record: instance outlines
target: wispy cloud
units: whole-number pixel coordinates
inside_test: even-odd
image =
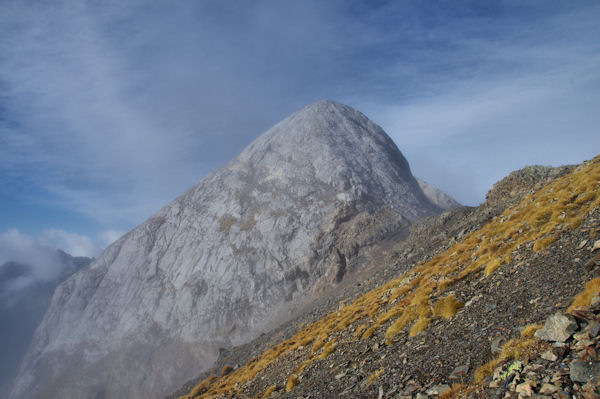
[[[238,12],[217,2],[190,3],[177,7],[145,2],[106,2],[96,6],[92,3],[67,1],[50,4],[10,2],[2,8],[0,50],[5,61],[0,71],[2,97],[11,100],[4,103],[6,118],[15,122],[2,125],[0,160],[3,169],[33,180],[32,184],[43,186],[49,195],[45,198],[104,221],[138,222],[196,182],[207,172],[231,158],[259,133],[295,107],[296,99],[276,105],[267,96],[286,90],[285,76],[303,70],[325,50],[315,51],[315,47],[327,42],[324,25],[310,5],[239,6]],[[307,49],[293,45],[315,38]],[[307,19],[315,22],[310,31],[303,31]]]
[[[35,236],[22,233],[15,229],[11,229],[0,233],[0,276],[4,276],[0,280],[0,304],[8,306],[15,302],[21,292],[37,283],[49,282],[57,278],[63,271],[65,267],[61,258],[57,252],[58,248],[73,256],[96,257],[102,249],[88,237],[77,234],[56,229],[48,229]],[[6,269],[6,262],[15,262],[21,265],[19,270],[11,271]],[[105,238],[110,237],[110,231]]]
[[[12,261],[24,264],[30,267],[35,279],[46,281],[51,280],[56,277],[60,270],[61,264],[55,249],[43,244],[37,239],[13,229],[0,233],[0,265],[8,261]]]
[[[328,97],[358,107],[387,130],[421,177],[467,203],[478,203],[495,179],[527,163],[579,162],[600,145],[590,130],[599,123],[594,108],[598,102],[599,7],[590,1],[544,7],[512,1],[477,5],[458,2],[434,5],[412,2],[277,2],[214,1],[169,3],[136,1],[25,3],[11,0],[3,2],[0,16],[0,175],[10,188],[13,182],[38,188],[43,194],[35,199],[100,220],[103,226],[126,229],[143,220],[212,170],[230,160],[254,138],[284,116],[310,102]]]
[[[495,25],[479,18],[462,20],[463,29],[455,25],[458,21],[431,30],[450,51],[444,51],[442,60],[434,58],[435,49],[412,68],[399,66],[397,73],[402,74],[408,69],[414,73],[413,79],[421,81],[423,90],[414,92],[414,96],[394,101],[365,103],[363,107],[387,130],[407,156],[415,172],[464,203],[472,205],[479,203],[492,184],[514,170],[533,163],[554,164],[577,163],[597,155],[600,142],[597,128],[600,124],[600,116],[596,110],[600,94],[600,31],[597,27],[598,7],[584,10],[575,10],[539,18],[533,16],[529,24],[516,27],[511,24]],[[428,81],[430,69],[446,68],[436,72],[434,81]],[[394,74],[395,67],[389,67],[387,74]]]
[[[126,233],[125,231],[117,230],[107,230],[103,231],[99,234],[99,238],[104,246],[108,246],[114,242]]]
[[[101,249],[93,240],[86,236],[57,229],[46,229],[39,234],[37,240],[41,245],[62,250],[73,256],[95,257],[100,253]]]

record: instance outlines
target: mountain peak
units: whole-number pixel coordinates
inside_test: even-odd
[[[255,140],[238,157],[209,176],[106,249],[93,264],[58,287],[51,306],[37,332],[13,396],[36,397],[38,391],[57,397],[96,397],[100,388],[107,397],[158,397],[193,376],[199,365],[206,367],[217,358],[218,348],[244,343],[286,319],[361,267],[361,253],[378,238],[404,235],[411,222],[440,211],[425,197],[398,148],[382,129],[357,110],[334,101],[319,101],[287,117]],[[37,381],[39,390],[34,392],[27,381]],[[150,376],[147,370],[160,370]],[[148,359],[140,366],[137,359]],[[120,381],[117,386],[107,381]]]
[[[412,221],[439,210],[423,194],[412,174],[408,163],[393,141],[382,129],[357,110],[343,104],[328,100],[323,100],[310,105],[284,119],[259,137],[242,152],[228,167],[232,170],[243,171],[255,182],[268,181],[276,185],[280,183],[284,185],[299,184],[310,186],[310,182],[322,184],[325,189],[321,193],[328,197],[347,198],[347,202],[358,203],[360,208],[366,205],[371,209],[382,205],[387,201],[390,207]]]

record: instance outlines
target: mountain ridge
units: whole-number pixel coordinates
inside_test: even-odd
[[[586,287],[586,294],[574,300],[581,306],[595,297],[600,304],[600,239],[600,156],[577,167],[529,167],[510,174],[491,189],[484,204],[476,208],[461,208],[425,219],[411,226],[411,235],[392,250],[379,270],[358,289],[354,286],[333,298],[318,312],[313,312],[253,345],[226,353],[217,366],[235,366],[221,377],[218,367],[170,397],[194,398],[239,396],[292,398],[299,397],[437,397],[448,390],[446,396],[474,398],[506,393],[506,387],[496,390],[501,373],[508,375],[515,360],[526,366],[527,376],[513,376],[516,383],[509,385],[511,393],[524,387],[536,393],[547,380],[532,379],[547,362],[541,352],[529,350],[531,332],[540,327],[527,327],[528,323],[541,323],[556,311],[571,312],[573,297]],[[556,374],[549,389],[566,389],[565,394],[589,398],[600,384],[572,372],[569,380],[568,371]],[[579,316],[588,325],[598,318],[588,311],[580,311]],[[581,341],[586,335],[575,337],[577,348],[586,348],[598,341]],[[483,385],[469,382],[474,373],[478,378],[494,373]],[[563,352],[565,362],[582,368],[573,356]],[[494,247],[494,255],[506,260],[498,262],[487,252]],[[584,388],[576,381],[589,381]],[[492,353],[503,349],[499,358]],[[553,366],[564,370],[564,363]]]
[[[328,100],[305,107],[268,130],[233,160],[207,177],[107,248],[96,261],[57,288],[51,306],[37,332],[12,396],[111,397],[161,396],[193,376],[192,367],[208,365],[217,358],[218,348],[243,343],[291,316],[300,306],[329,290],[359,267],[363,249],[377,237],[402,234],[414,220],[441,211],[421,191],[403,155],[380,127],[352,108]]]

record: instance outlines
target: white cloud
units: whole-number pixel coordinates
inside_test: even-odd
[[[588,133],[599,121],[589,114],[598,105],[599,8],[592,3],[563,4],[547,7],[508,1],[489,7],[474,7],[466,3],[432,5],[419,2],[388,2],[383,5],[348,2],[237,2],[235,7],[216,1],[150,5],[143,1],[69,2],[36,3],[6,0],[0,11],[0,97],[5,98],[0,119],[0,172],[20,182],[29,182],[44,194],[30,197],[121,229],[137,224],[217,167],[231,159],[255,137],[289,113],[314,100],[329,98],[352,104],[386,129],[407,157],[416,174],[466,203],[477,203],[494,180],[525,163],[579,162],[600,144]],[[566,146],[563,140],[566,130],[574,139]]]
[[[60,271],[61,265],[60,261],[55,249],[43,243],[36,238],[22,233],[15,229],[11,229],[4,232],[0,233],[0,265],[12,260],[29,266],[35,279],[47,281],[56,277]]]
[[[597,105],[600,101],[600,64],[598,30],[592,18],[580,12],[560,15],[528,28],[510,32],[498,32],[494,40],[479,38],[465,38],[459,29],[447,31],[448,47],[458,49],[445,55],[439,62],[450,70],[457,65],[467,68],[469,73],[443,73],[444,78],[429,82],[424,64],[411,79],[423,82],[423,91],[411,98],[398,101],[363,103],[364,110],[387,131],[410,162],[413,173],[445,191],[464,204],[475,205],[482,201],[492,184],[514,170],[533,164],[556,165],[582,162],[597,155],[600,141],[597,131],[600,121]],[[480,31],[486,27],[476,27]]]
[[[113,243],[114,242],[126,233],[125,231],[117,230],[106,230],[99,233],[99,237],[101,241],[102,244],[106,247]]]
[[[91,257],[99,255],[100,249],[89,237],[56,229],[48,229],[36,236],[24,234],[15,229],[10,229],[0,233],[0,266],[10,261],[25,265],[28,269],[21,275],[10,278],[0,284],[0,302],[6,306],[10,306],[21,291],[36,283],[51,281],[58,277],[63,270],[64,266],[56,250],[60,249],[74,256],[86,256]]]
[[[40,233],[37,239],[40,244],[45,246],[59,249],[73,256],[96,257],[101,252],[101,248],[88,237],[78,234],[56,229],[46,229]]]

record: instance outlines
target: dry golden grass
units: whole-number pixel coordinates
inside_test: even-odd
[[[329,337],[344,329],[356,328],[356,335],[366,339],[391,320],[395,319],[386,331],[386,343],[391,343],[394,336],[412,324],[411,332],[422,331],[427,328],[427,320],[431,314],[431,295],[439,296],[450,287],[465,278],[482,272],[487,275],[494,273],[502,263],[511,263],[511,254],[522,245],[533,243],[537,251],[551,244],[549,237],[557,237],[559,228],[577,228],[591,209],[600,206],[600,156],[592,161],[585,163],[570,173],[552,182],[536,193],[527,196],[518,204],[505,210],[503,214],[478,230],[467,235],[463,240],[427,262],[418,265],[409,272],[365,294],[346,306],[303,328],[293,337],[269,349],[247,364],[220,378],[213,377],[204,381],[188,395],[181,398],[214,398],[224,393],[235,395],[243,383],[252,379],[261,371],[281,357],[313,342],[314,354],[322,348]],[[222,231],[228,232],[237,219],[226,215],[219,221]],[[578,299],[574,303],[584,303],[589,299]],[[519,347],[513,347],[513,354],[518,352]],[[371,324],[368,319],[377,320]],[[336,348],[334,342],[330,348]]]
[[[439,399],[465,398],[473,391],[473,388],[468,386],[468,385],[461,383],[451,385],[451,389],[445,392],[439,396]]]
[[[568,313],[572,311],[579,307],[586,307],[590,305],[593,297],[600,294],[600,278],[595,278],[586,283],[584,290],[575,298],[572,304],[568,309]]]
[[[434,306],[433,315],[437,317],[442,317],[446,319],[452,318],[457,311],[461,309],[465,304],[461,301],[456,299],[455,294],[451,294],[446,297],[439,299]]]
[[[367,386],[369,386],[376,381],[379,377],[384,371],[384,368],[380,368],[369,376],[367,383]]]
[[[533,248],[534,251],[536,252],[544,250],[550,245],[559,239],[556,235],[550,235],[545,237],[539,238],[535,241]]]
[[[498,258],[495,258],[486,264],[484,271],[485,275],[488,276],[495,271],[503,264],[502,260]]]
[[[311,350],[312,353],[314,353],[318,351],[323,347],[325,343],[328,338],[328,336],[327,334],[323,334],[316,340],[315,341]]]
[[[529,325],[524,328],[519,339],[512,339],[503,345],[502,349],[499,355],[477,369],[474,374],[475,380],[479,383],[492,374],[494,370],[499,364],[508,359],[517,359],[531,352],[538,341],[534,336],[535,331],[536,331],[542,327],[541,325]]]
[[[315,358],[320,360],[324,359],[328,356],[335,350],[337,343],[336,344],[337,339],[335,340],[327,343],[324,347],[322,353],[318,356]]]
[[[367,324],[361,324],[355,331],[355,337],[358,338],[359,338],[368,327]]]
[[[276,385],[272,385],[268,387],[268,388],[262,396],[261,399],[268,399],[275,390],[276,392],[277,387]]]
[[[410,337],[411,336],[415,336],[419,334],[420,332],[424,331],[428,328],[431,321],[431,318],[426,316],[420,316],[416,322],[414,323],[409,332]]]
[[[294,374],[291,374],[288,379],[286,383],[286,392],[290,392],[299,382],[298,376]]]
[[[523,330],[521,333],[521,338],[525,339],[532,338],[537,330],[541,329],[543,326],[539,324],[535,324],[533,325],[527,325]]]

